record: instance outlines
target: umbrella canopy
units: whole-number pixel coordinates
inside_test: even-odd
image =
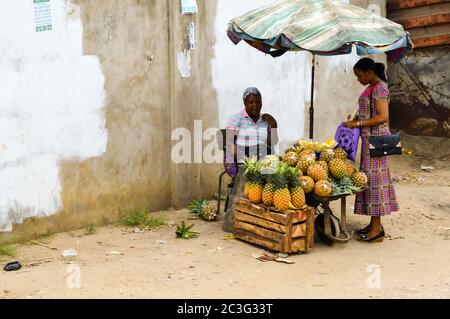
[[[359,55],[373,54],[391,51],[389,55],[392,60],[398,61],[412,49],[412,43],[407,32],[400,25],[360,7],[334,0],[283,0],[274,4],[262,7],[251,11],[230,21],[228,29],[228,36],[236,44],[243,40],[262,51],[275,57],[291,50],[295,51],[306,50],[319,55],[334,55],[351,53],[354,44]]]
[[[333,55],[348,54],[352,52],[352,47],[356,46],[358,55],[386,53],[391,61],[398,62],[408,53],[412,50],[413,46],[408,34],[402,26],[362,8],[335,0],[281,0],[271,5],[265,6],[251,11],[230,21],[228,27],[228,36],[233,43],[237,44],[242,40],[261,51],[274,57],[280,56],[288,51],[298,51],[305,50],[318,55]],[[310,139],[313,139],[314,123],[314,78],[315,64],[313,59],[312,73],[310,119]]]

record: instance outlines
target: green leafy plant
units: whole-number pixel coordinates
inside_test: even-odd
[[[125,226],[135,227],[154,228],[161,226],[166,224],[165,220],[161,218],[156,217],[151,217],[149,211],[146,209],[135,209],[129,214],[121,219],[121,224]]]
[[[199,233],[191,230],[194,225],[194,224],[187,226],[184,220],[183,220],[181,226],[177,226],[176,233],[177,238],[186,239],[197,237]]]
[[[14,257],[16,254],[16,248],[13,246],[9,244],[0,244],[0,256],[9,256]]]
[[[86,235],[91,235],[96,233],[97,231],[96,227],[94,223],[91,223],[86,229],[84,233]]]

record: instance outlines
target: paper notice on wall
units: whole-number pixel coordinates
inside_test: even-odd
[[[193,14],[198,12],[198,8],[196,0],[181,0],[182,14]]]
[[[195,27],[195,23],[192,22],[191,24],[190,22],[188,35],[189,41],[189,48],[190,50],[194,50],[196,46]]]
[[[186,78],[191,76],[191,64],[190,51],[188,50],[184,50],[183,52],[179,52],[178,55],[178,67],[180,74],[182,78]]]
[[[53,28],[52,18],[51,11],[51,0],[33,0],[34,12],[34,18],[35,28],[36,32],[40,32],[51,31]]]

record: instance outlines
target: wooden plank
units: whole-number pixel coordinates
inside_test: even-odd
[[[234,235],[238,238],[243,240],[266,248],[274,251],[288,253],[289,251],[284,250],[279,242],[273,242],[267,239],[261,237],[253,233],[242,230],[236,229],[234,231]]]
[[[277,242],[281,244],[285,242],[285,236],[279,233],[262,228],[261,227],[250,224],[238,220],[234,220],[234,225],[235,229],[238,229],[247,231],[255,234],[261,237],[269,239],[272,241]]]
[[[427,16],[417,17],[404,19],[400,19],[394,20],[396,22],[402,25],[405,29],[409,29],[439,25],[443,24],[450,23],[450,13],[442,13],[444,14],[439,14]]]
[[[304,237],[306,236],[307,230],[307,225],[308,221],[305,223],[304,223],[293,226],[292,232],[292,236],[291,237],[295,239],[295,238]]]
[[[445,0],[391,0],[387,2],[387,10],[389,11],[401,9],[413,8],[421,6],[425,6],[429,5],[445,3],[447,1]]]
[[[415,48],[434,47],[432,46],[446,45],[450,44],[450,35],[442,35],[438,36],[424,37],[417,38],[413,38],[412,41],[414,45]]]
[[[293,217],[293,214],[289,214],[288,217],[287,232],[287,236],[286,234],[283,248],[284,246],[285,251],[289,251],[291,248],[292,241],[293,225],[292,221]]]
[[[274,213],[269,211],[265,208],[263,208],[257,205],[252,204],[252,203],[241,200],[237,201],[235,205],[235,209],[242,212],[268,220],[284,225],[287,225],[287,218],[286,214],[278,213]]]
[[[304,209],[306,210],[296,211],[296,212],[292,214],[292,218],[293,224],[295,224],[301,222],[305,222],[307,219],[308,214],[308,210],[309,208]]]
[[[309,227],[308,238],[307,242],[309,249],[312,249],[314,247],[314,243],[315,221],[315,216],[313,211],[310,221],[311,221],[311,225]]]
[[[256,225],[278,232],[282,234],[286,234],[287,233],[286,228],[287,230],[287,226],[286,226],[259,218],[252,215],[250,215],[244,212],[236,211],[235,210],[234,218],[241,221]]]
[[[306,246],[305,238],[300,238],[302,239],[294,239],[291,246],[290,252],[303,252],[307,251]]]

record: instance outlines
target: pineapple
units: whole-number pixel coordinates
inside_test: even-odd
[[[289,165],[289,166],[294,167],[296,166],[299,159],[297,153],[295,152],[289,151],[291,152],[286,153],[283,158],[283,162],[284,162]]]
[[[314,189],[314,185],[315,185],[314,181],[311,177],[307,176],[302,176],[304,177],[300,177],[299,180],[301,186],[306,194],[311,193]]]
[[[316,160],[315,161],[315,156],[312,156],[310,153],[308,156],[304,156],[299,159],[297,167],[298,170],[305,174],[307,173],[307,170],[310,166],[315,164]]]
[[[320,154],[319,160],[322,161],[324,161],[328,163],[331,160],[335,158],[335,152],[331,149],[327,149],[323,151]]]
[[[244,194],[251,202],[256,204],[261,203],[262,199],[263,184],[263,180],[260,173],[260,165],[255,157],[245,159],[244,163],[245,171],[246,182],[244,186]]]
[[[318,161],[317,164],[321,166],[325,171],[327,174],[328,176],[329,172],[328,166],[327,162],[323,161]]]
[[[268,175],[264,178],[266,179],[266,183],[263,190],[262,195],[262,201],[264,204],[269,206],[273,206],[274,204],[273,200],[274,200],[275,185],[273,182],[273,175]]]
[[[302,151],[298,154],[301,157],[309,157],[307,158],[312,157],[315,161],[316,157],[315,153],[313,149],[306,149]]]
[[[195,200],[191,202],[188,208],[189,208],[191,212],[195,214],[199,217],[208,221],[212,221],[216,220],[217,216],[217,208],[211,205],[205,200],[201,199],[202,200]]]
[[[355,169],[352,162],[350,160],[346,160],[344,161],[345,163],[346,174],[348,177],[352,176],[355,171]]]
[[[203,208],[200,217],[207,221],[215,221],[217,218],[217,208],[207,203]]]
[[[326,171],[322,168],[322,166],[318,164],[314,164],[307,169],[307,175],[313,179],[315,183],[321,180],[327,180],[328,176]]]
[[[293,206],[297,208],[302,208],[306,205],[306,200],[305,193],[300,184],[299,179],[298,181],[297,169],[293,168],[289,168],[288,175],[288,184],[291,196],[291,201]]]
[[[348,176],[346,168],[346,165],[343,159],[335,158],[329,162],[329,170],[332,176],[338,180]]]
[[[335,154],[335,158],[342,159],[347,159],[347,153],[342,148],[338,148],[334,150]]]
[[[279,210],[286,210],[290,208],[292,204],[291,203],[291,195],[288,188],[287,179],[287,165],[280,165],[278,170],[274,177],[275,188],[274,199],[274,206]]]
[[[303,150],[304,152],[304,149],[300,144],[296,143],[295,145],[294,143],[295,152],[298,153],[296,154],[300,156],[300,154]]]
[[[332,194],[333,190],[332,184],[329,182],[325,180],[322,180],[317,183],[314,188],[314,192],[317,196],[324,197],[328,197]]]
[[[355,172],[351,177],[351,179],[354,185],[355,186],[359,188],[365,188],[368,184],[368,179],[365,173],[363,172]]]

